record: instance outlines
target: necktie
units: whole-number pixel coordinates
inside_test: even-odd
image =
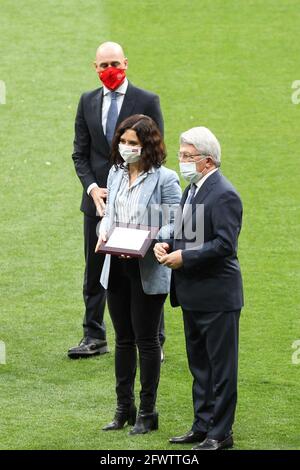
[[[185,206],[186,205],[192,204],[195,194],[197,187],[193,182],[190,187],[189,195],[188,196],[185,202]]]
[[[189,213],[191,214],[191,205],[193,201],[197,187],[193,182],[190,187],[189,195],[188,196],[185,202],[183,209],[183,219],[185,219],[188,212]]]
[[[118,117],[118,113],[117,100],[118,92],[113,91],[111,92],[110,93],[111,99],[111,103],[108,112],[106,126],[106,136],[107,140],[111,146],[111,144],[114,135],[116,124]]]

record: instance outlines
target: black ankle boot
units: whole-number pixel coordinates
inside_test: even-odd
[[[149,432],[153,430],[157,430],[158,428],[158,413],[155,411],[151,413],[146,413],[142,411],[139,411],[136,421],[135,425],[129,433],[129,435],[144,434]]]
[[[105,431],[118,430],[123,428],[126,422],[130,425],[134,425],[136,421],[136,412],[137,414],[136,406],[133,404],[129,406],[119,405],[118,404],[113,421],[101,429]]]

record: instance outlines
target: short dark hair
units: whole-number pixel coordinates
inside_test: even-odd
[[[118,147],[121,137],[125,131],[130,129],[135,131],[142,147],[141,158],[141,163],[143,171],[147,171],[152,167],[160,167],[166,160],[166,150],[163,138],[157,125],[150,117],[142,114],[135,114],[125,119],[118,127],[115,133],[112,143],[111,157],[112,163],[116,168],[119,164],[121,168],[124,168],[124,161],[119,152]]]

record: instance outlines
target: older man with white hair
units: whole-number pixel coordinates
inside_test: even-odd
[[[239,196],[232,184],[222,175],[219,169],[221,162],[221,149],[218,140],[210,130],[204,127],[195,127],[181,134],[179,157],[181,175],[190,183],[184,192],[181,203],[181,210],[176,223],[177,229],[172,239],[155,245],[154,252],[159,262],[172,269],[173,288],[171,294],[171,302],[173,306],[181,306],[183,313],[184,327],[189,368],[193,377],[193,395],[194,417],[191,429],[184,435],[171,438],[170,442],[175,444],[192,443],[200,443],[192,450],[217,450],[234,446],[232,430],[237,399],[238,345],[238,333],[240,312],[243,305],[243,291],[241,274],[237,254],[238,238],[242,223],[242,204]],[[186,230],[189,223],[195,230]],[[197,237],[199,233],[204,235],[200,241]],[[196,233],[194,239],[190,237],[191,233]]]

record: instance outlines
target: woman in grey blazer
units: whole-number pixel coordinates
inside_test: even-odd
[[[129,434],[142,434],[158,428],[158,414],[155,409],[156,398],[160,372],[160,347],[158,334],[161,311],[170,287],[171,270],[159,264],[156,260],[151,247],[144,258],[129,258],[106,255],[100,282],[107,290],[107,300],[116,338],[115,364],[117,407],[114,419],[102,430],[114,430],[122,428],[126,422],[134,425]],[[143,115],[134,115],[123,121],[116,131],[112,145],[112,157],[113,165],[109,173],[107,185],[108,193],[106,209],[99,230],[99,238],[96,248],[97,252],[102,241],[105,241],[110,228],[116,222],[156,226],[160,228],[157,239],[168,239],[174,219],[175,211],[182,197],[177,173],[162,166],[166,156],[165,147],[160,132],[152,119]],[[134,386],[137,364],[137,349],[139,354],[141,390],[140,395],[140,405],[137,419],[134,401]]]

